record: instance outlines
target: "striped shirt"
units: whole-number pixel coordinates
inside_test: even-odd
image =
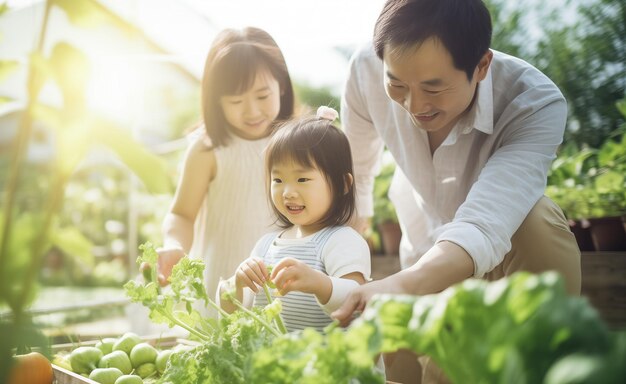
[[[287,256],[305,263],[313,269],[328,275],[340,277],[352,272],[361,272],[367,281],[370,275],[370,258],[369,249],[364,239],[350,227],[327,227],[309,236],[299,239],[283,239],[279,237],[282,232],[275,232],[265,235],[260,239],[252,252],[252,256],[261,258],[266,265],[274,265]],[[280,299],[282,303],[282,317],[289,332],[311,327],[319,331],[331,323],[332,319],[324,312],[314,295],[300,292],[291,292],[284,296],[273,296],[273,299]],[[255,306],[266,306],[268,302],[264,292],[260,291],[255,297]]]

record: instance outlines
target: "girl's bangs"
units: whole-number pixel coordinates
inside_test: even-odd
[[[229,95],[235,95],[243,93],[250,89],[254,84],[257,74],[266,66],[261,58],[263,56],[261,52],[251,45],[243,43],[236,43],[224,49],[221,57],[216,58],[216,63],[212,74],[215,86],[216,94],[220,96]]]

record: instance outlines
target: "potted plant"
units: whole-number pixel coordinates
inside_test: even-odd
[[[565,146],[554,163],[549,176],[546,194],[554,200],[563,210],[577,239],[581,251],[626,251],[626,235],[623,217],[626,212],[626,130],[625,123],[613,134],[618,140],[608,139],[598,150],[578,149],[574,145]],[[616,105],[626,117],[626,98]]]
[[[388,161],[382,168],[380,173],[376,178],[374,184],[374,214],[372,223],[375,231],[379,233],[382,246],[382,250],[385,255],[398,255],[401,237],[401,230],[398,221],[395,209],[388,196],[389,189],[395,169],[395,162]]]

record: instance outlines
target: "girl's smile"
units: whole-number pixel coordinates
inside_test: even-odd
[[[254,83],[250,89],[240,94],[223,96],[219,99],[226,120],[235,134],[246,139],[253,140],[265,137],[271,133],[272,123],[278,116],[280,109],[280,87],[278,82],[268,70],[257,72]]]
[[[306,167],[290,160],[280,162],[274,165],[271,170],[271,194],[273,203],[280,213],[288,219],[303,236],[310,235],[322,228],[321,221],[331,207],[333,197],[329,183],[323,173],[316,168]]]

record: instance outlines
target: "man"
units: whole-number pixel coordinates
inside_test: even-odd
[[[489,12],[481,0],[388,0],[376,23],[372,44],[357,52],[351,61],[350,72],[342,100],[342,123],[350,140],[353,151],[359,218],[361,225],[372,215],[372,193],[374,177],[378,171],[384,146],[388,148],[398,165],[389,194],[396,208],[403,234],[400,253],[403,270],[384,279],[366,284],[355,290],[334,316],[345,324],[356,310],[362,310],[372,295],[379,293],[431,294],[471,277],[495,280],[521,270],[534,271],[557,270],[564,276],[568,292],[580,294],[580,252],[560,209],[544,195],[548,170],[563,136],[567,113],[566,102],[558,89],[546,76],[524,61],[490,49],[491,23]]]
[[[490,49],[491,23],[489,12],[481,0],[388,0],[375,25],[373,42],[356,53],[351,61],[350,72],[342,99],[342,122],[352,146],[359,217],[356,226],[364,227],[373,212],[372,191],[384,146],[388,148],[398,165],[389,194],[395,206],[403,233],[400,254],[403,270],[382,280],[369,283],[357,288],[333,316],[346,325],[354,311],[361,311],[373,295],[379,293],[405,293],[421,295],[435,293],[470,277],[495,280],[521,270],[536,272],[555,269],[564,276],[567,289],[572,294],[580,294],[580,252],[561,210],[544,195],[548,170],[563,136],[567,112],[565,100],[553,82],[535,68],[521,60]]]

